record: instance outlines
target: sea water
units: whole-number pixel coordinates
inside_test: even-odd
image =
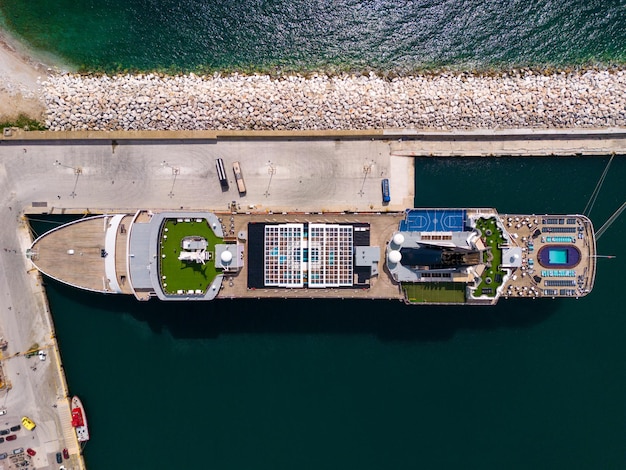
[[[419,70],[462,69],[506,69],[522,66],[541,68],[622,64],[626,63],[626,8],[622,0],[561,0],[504,2],[499,0],[132,0],[0,0],[0,18],[5,27],[28,43],[32,48],[50,52],[84,71],[166,70],[171,72],[190,71],[268,71],[272,73],[323,71],[373,71],[396,74]]]
[[[521,469],[622,469],[624,464],[626,321],[622,300],[626,221],[622,215],[598,242],[598,253],[617,255],[616,260],[599,259],[595,289],[582,299],[503,299],[494,307],[412,307],[390,301],[266,300],[230,300],[201,303],[138,302],[133,298],[86,293],[48,280],[47,289],[71,393],[80,394],[88,412],[92,438],[84,452],[89,470],[120,468],[316,469],[327,468]],[[583,210],[609,157],[587,158],[421,158],[416,160],[416,205],[428,207],[495,207],[501,212],[536,213],[575,213]],[[626,157],[616,157],[590,216],[598,228],[625,199]],[[51,224],[38,222],[36,229],[42,231]]]

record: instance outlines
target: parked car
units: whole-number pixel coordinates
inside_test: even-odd
[[[11,426],[10,431],[11,431],[15,432],[20,430],[21,428],[21,426],[20,425],[16,425],[12,427]]]
[[[36,451],[31,448],[27,448],[26,453],[27,451],[28,455],[32,456],[36,455]]]
[[[7,409],[5,408],[1,408],[0,411],[0,416],[5,415],[7,413]]]
[[[5,435],[10,434],[10,430],[8,429],[3,429],[5,430],[0,430],[0,435]]]
[[[25,416],[23,417],[22,418],[22,425],[28,430],[33,430],[36,426],[36,424],[29,418]]]
[[[62,454],[61,452],[57,452],[56,455],[56,459],[57,463],[61,464],[62,462]]]
[[[7,453],[4,453],[0,454],[0,460],[6,459],[8,455]]]
[[[24,449],[22,448],[17,448],[13,450],[13,454],[20,454],[24,452]]]
[[[0,437],[0,443],[2,443],[6,440],[5,439],[4,437]]]
[[[69,453],[67,448],[64,448],[63,451],[63,456],[65,459],[69,459]]]
[[[6,441],[12,441],[17,439],[17,436],[15,434],[7,436]]]

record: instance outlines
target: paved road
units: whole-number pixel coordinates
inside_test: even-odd
[[[144,143],[128,141],[113,145],[105,140],[95,143],[76,141],[68,145],[55,142],[11,145],[4,141],[0,148],[0,157],[4,163],[6,184],[13,195],[12,203],[18,211],[34,202],[46,202],[49,210],[56,212],[63,209],[181,208],[227,209],[231,201],[236,200],[243,209],[253,206],[258,210],[296,210],[300,211],[345,210],[354,211],[400,209],[413,205],[413,163],[411,158],[390,156],[389,141],[375,140],[242,141],[208,141],[169,141]],[[231,181],[230,190],[222,193],[216,176],[215,161],[217,157],[223,158]],[[238,197],[231,167],[233,161],[240,161],[248,192],[245,197]],[[381,178],[390,178],[392,202],[389,206],[382,206],[380,184]]]
[[[74,455],[79,449],[72,435],[63,434],[60,414],[69,414],[69,402],[65,399],[66,389],[63,376],[59,374],[59,359],[51,334],[53,330],[47,310],[45,295],[36,272],[27,272],[31,268],[24,255],[29,241],[28,230],[20,215],[20,207],[16,204],[15,193],[11,192],[5,165],[0,165],[0,183],[2,198],[0,210],[0,333],[8,342],[8,348],[3,353],[2,365],[8,387],[0,393],[1,404],[7,408],[7,414],[0,418],[0,428],[4,429],[20,423],[22,416],[27,415],[38,424],[33,432],[23,429],[16,433],[17,440],[0,443],[0,453],[10,453],[15,449],[32,447],[38,454],[32,459],[38,468],[59,468],[55,465],[54,454],[67,447]],[[40,361],[38,357],[27,358],[24,354],[36,342],[46,353],[46,361]]]

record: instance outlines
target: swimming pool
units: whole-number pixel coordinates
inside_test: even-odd
[[[568,249],[563,249],[555,248],[549,250],[548,256],[550,265],[563,264],[567,264],[568,256]]]
[[[548,268],[552,267],[567,268],[571,268],[579,264],[581,257],[579,249],[573,245],[549,245],[541,247],[537,255],[537,260],[541,266]]]

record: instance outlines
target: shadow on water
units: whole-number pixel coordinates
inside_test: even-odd
[[[545,320],[561,306],[561,300],[501,299],[497,306],[485,307],[463,306],[408,306],[399,301],[369,300],[254,299],[220,300],[209,302],[162,302],[155,299],[148,302],[139,302],[133,296],[103,295],[79,290],[46,278],[45,282],[53,313],[55,300],[60,297],[78,303],[88,311],[99,309],[112,314],[130,314],[139,321],[146,323],[155,334],[167,332],[176,338],[187,339],[215,338],[224,334],[355,334],[374,335],[382,341],[445,341],[453,338],[458,331],[485,331],[507,328],[513,329],[531,327]],[[35,233],[42,233],[60,224],[75,220],[76,216],[46,216],[44,220],[30,219]]]
[[[131,296],[103,295],[78,290],[51,280],[46,280],[46,288],[55,298],[63,297],[84,306],[86,310],[100,309],[112,315],[129,314],[139,321],[145,322],[156,335],[166,332],[179,339],[203,339],[235,334],[326,334],[349,335],[357,334],[374,335],[382,341],[445,341],[454,337],[457,332],[465,330],[488,331],[503,328],[527,328],[544,321],[559,308],[561,302],[557,300],[503,299],[498,305],[490,307],[454,306],[407,306],[400,302],[392,301],[283,299],[260,300],[255,299],[217,300],[210,302],[162,302],[155,299],[148,302],[139,302]]]

